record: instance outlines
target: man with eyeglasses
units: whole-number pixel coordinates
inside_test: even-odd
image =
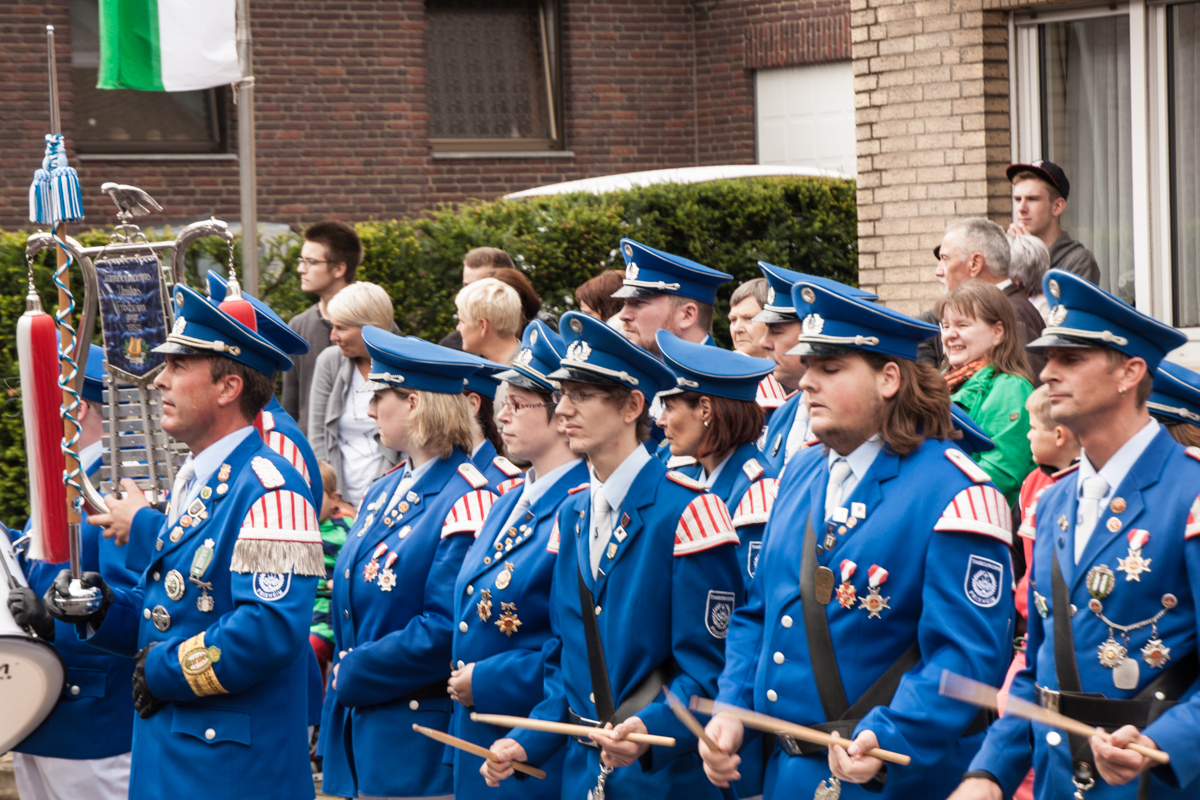
[[[588,484],[586,463],[571,451],[566,434],[562,432],[552,395],[557,386],[546,376],[557,367],[564,349],[560,337],[538,319],[527,326],[513,367],[496,375],[506,386],[504,398],[497,408],[507,451],[532,465],[522,481],[501,483],[502,497],[495,503],[460,569],[455,590],[455,620],[449,693],[454,702],[451,732],[486,748],[508,730],[470,720],[470,712],[527,715],[543,698],[544,643],[551,638],[550,597],[555,554],[548,549],[558,510],[574,489]],[[546,780],[506,783],[501,791],[489,790],[479,770],[482,759],[454,750],[454,793],[457,800],[519,798],[555,800],[560,796],[562,755],[556,755],[546,766]]]
[[[545,643],[544,699],[528,713],[530,717],[610,729],[581,739],[527,730],[513,731],[490,745],[500,760],[483,762],[481,773],[489,785],[498,786],[513,774],[513,760],[547,766],[564,750],[561,797],[586,797],[589,790],[606,789],[612,797],[675,800],[717,800],[722,792],[707,781],[696,753],[697,739],[674,717],[661,691],[665,684],[677,697],[713,696],[721,667],[728,622],[743,586],[736,555],[737,536],[722,501],[682,474],[671,472],[640,445],[649,431],[648,398],[676,386],[676,376],[658,360],[597,318],[569,311],[560,326],[566,348],[559,369],[546,376],[561,383],[557,409],[574,453],[589,458],[592,481],[562,505],[549,544],[557,553],[551,596],[551,638]],[[648,732],[675,737],[675,747],[648,746],[625,741],[627,734]]]

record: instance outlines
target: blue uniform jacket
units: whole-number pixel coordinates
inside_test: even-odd
[[[520,485],[524,480],[521,470],[504,457],[499,455],[495,447],[489,440],[485,439],[478,452],[471,458],[471,462],[481,471],[486,479],[491,490],[499,494],[503,494]]]
[[[858,565],[849,582],[860,599],[869,597],[868,580],[873,565],[888,571],[879,593],[890,605],[874,619],[860,602],[844,607],[836,594],[825,608],[846,697],[851,704],[916,641],[920,643],[921,659],[903,678],[890,705],[869,711],[855,732],[873,730],[883,748],[911,755],[913,763],[905,768],[889,763],[884,798],[946,797],[956,785],[984,734],[961,738],[978,711],[937,693],[943,668],[998,686],[1009,663],[1013,609],[1008,548],[1011,521],[1002,496],[966,455],[949,443],[931,440],[903,458],[883,449],[846,501],[847,523],[822,525],[828,476],[827,453],[821,445],[799,450],[780,480],[779,493],[766,528],[757,577],[751,584],[748,603],[734,614],[726,650],[727,663],[720,679],[720,700],[806,725],[827,722],[814,682],[798,582],[805,524],[811,513],[818,542],[835,545],[818,556],[818,564],[833,569],[838,585],[844,559]],[[830,776],[825,752],[793,757],[776,748],[766,769],[764,797],[811,797],[819,783]],[[842,783],[842,798],[870,797],[865,787]]]
[[[295,421],[273,395],[263,412],[263,431],[267,442],[271,449],[282,455],[298,470],[309,485],[314,505],[319,514],[324,491],[323,483],[317,459],[314,452]]]
[[[256,436],[249,436],[229,455],[227,481],[219,470],[206,484],[205,517],[189,514],[194,524],[161,529],[155,540],[153,560],[134,590],[114,589],[115,600],[89,643],[129,657],[146,645],[158,643],[146,659],[146,675],[151,692],[168,705],[149,719],[135,719],[130,799],[154,800],[177,793],[181,786],[201,787],[209,798],[278,797],[311,798],[314,794],[308,755],[306,704],[295,701],[307,691],[308,627],[318,574],[323,574],[318,525],[301,477]],[[212,587],[204,591],[188,579],[200,550],[206,546],[212,549],[211,562],[201,578]],[[167,591],[177,573],[183,588],[181,598],[173,601]],[[160,630],[152,620],[156,612],[170,614],[166,630]],[[214,606],[211,611],[202,611],[198,602],[206,594]],[[272,534],[289,539],[265,544],[261,537]]]
[[[777,475],[781,472],[785,462],[787,440],[799,408],[803,401],[803,393],[797,390],[780,406],[771,414],[763,435],[763,448],[761,454],[764,467],[771,469]]]
[[[331,611],[335,640],[336,689],[327,691],[318,750],[324,758],[324,792],[338,796],[410,797],[451,793],[453,782],[452,768],[443,762],[443,745],[412,730],[413,723],[443,731],[448,730],[452,703],[445,690],[450,671],[454,586],[463,558],[495,497],[461,451],[455,450],[450,457],[435,462],[400,499],[393,496],[406,470],[398,468],[377,480],[365,494],[360,511],[335,564]],[[408,696],[427,687],[438,697],[416,699]],[[371,562],[382,545],[387,551]],[[399,555],[388,566],[389,554]]]
[[[661,461],[652,459],[641,470],[613,521],[625,534],[613,533],[614,555],[606,551],[599,564],[603,574],[593,580],[589,561],[590,491],[580,491],[558,511],[557,537],[552,534],[552,549],[558,549],[551,598],[551,626],[555,638],[548,641],[543,700],[529,715],[535,718],[566,721],[568,707],[584,718],[596,719],[583,625],[577,575],[581,569],[597,607],[585,611],[596,616],[615,703],[619,706],[660,665],[673,662],[671,689],[678,697],[713,696],[722,662],[729,615],[743,592],[736,557],[736,537],[720,499],[672,481]],[[696,748],[698,740],[678,721],[660,694],[637,714],[651,733],[676,737],[675,748],[651,747],[638,764],[615,770],[606,781],[612,796],[688,800],[721,797],[723,793],[706,779]],[[543,765],[566,743],[562,798],[583,798],[595,785],[599,770],[599,751],[572,738],[521,729],[510,734],[523,745],[531,764]]]
[[[1110,629],[1090,610],[1087,576],[1091,569],[1106,565],[1116,579],[1111,593],[1102,600],[1102,614],[1118,624],[1131,625],[1164,610],[1163,595],[1172,594],[1176,603],[1157,623],[1157,635],[1171,651],[1166,668],[1197,649],[1197,596],[1200,591],[1200,462],[1200,451],[1179,446],[1162,428],[1113,494],[1113,505],[1103,509],[1078,565],[1074,564],[1074,538],[1077,509],[1077,472],[1063,477],[1040,496],[1036,510],[1036,538],[1030,584],[1027,667],[1013,679],[1011,694],[1037,704],[1035,684],[1057,690],[1051,569],[1055,552],[1077,611],[1072,622],[1077,663],[1084,692],[1099,693],[1113,699],[1130,699],[1163,672],[1143,662],[1141,650],[1153,635],[1150,625],[1132,632],[1126,649],[1140,667],[1140,681],[1134,690],[1115,689],[1112,671],[1099,663],[1097,651]],[[1049,727],[1006,716],[995,723],[971,767],[995,774],[1010,795],[1032,765],[1035,769],[1035,796],[1041,800],[1073,796],[1068,737],[1053,747],[1046,740]],[[1200,759],[1195,733],[1200,729],[1200,700],[1194,683],[1181,701],[1143,731],[1170,756],[1170,764],[1151,771],[1150,798],[1196,798]],[[1140,552],[1151,568],[1131,581],[1119,567],[1130,554],[1129,533],[1137,529],[1150,532]],[[1086,793],[1089,800],[1134,799],[1138,781],[1114,788],[1098,777],[1094,788]]]
[[[96,648],[79,640],[72,624],[56,621],[54,647],[66,666],[66,684],[54,709],[44,722],[13,750],[24,754],[72,759],[97,759],[130,752],[134,717],[131,688],[134,661]],[[125,569],[123,554],[113,540],[104,539],[98,527],[84,523],[81,527],[81,563],[83,571],[98,571],[111,587],[127,590],[136,585],[138,576]],[[22,567],[30,587],[40,598],[62,570],[70,567],[68,562],[58,564],[22,560]],[[98,460],[88,474],[93,474],[99,465]]]
[[[505,536],[500,529],[520,500],[521,491],[508,492],[490,511],[487,522],[466,555],[455,588],[456,611],[452,658],[456,666],[475,662],[472,678],[473,710],[455,703],[451,733],[486,748],[507,734],[507,729],[470,721],[470,712],[526,716],[543,699],[544,645],[550,638],[550,592],[555,555],[547,550],[557,511],[568,497],[568,491],[589,481],[587,466],[581,462],[565,474],[516,521]],[[498,789],[488,789],[478,770],[482,760],[457,749],[446,748],[455,768],[454,793],[457,799],[557,798],[560,794],[562,761],[561,753],[546,764],[546,780],[504,781]],[[512,626],[520,622],[511,636],[502,625]]]

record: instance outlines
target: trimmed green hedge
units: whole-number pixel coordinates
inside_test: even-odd
[[[472,247],[488,245],[504,248],[527,274],[549,309],[558,315],[574,307],[574,288],[605,269],[624,268],[617,241],[624,236],[733,274],[735,280],[720,289],[714,336],[728,346],[726,314],[730,292],[741,282],[759,276],[758,260],[854,284],[857,274],[855,185],[852,181],[785,177],[679,184],[668,184],[601,195],[575,194],[511,201],[478,202],[438,211],[425,218],[360,223],[357,227],[366,252],[358,277],[381,284],[394,299],[397,323],[403,332],[436,341],[454,328],[454,297],[460,287],[462,255]],[[18,371],[13,333],[24,308],[26,277],[24,250],[27,233],[0,233],[0,329],[10,334],[0,341],[0,375],[6,376],[6,393],[0,427],[0,519],[16,524],[28,514]],[[286,319],[308,307],[314,299],[300,291],[296,267],[301,241],[293,235],[266,243],[260,296]],[[228,250],[218,239],[200,240],[188,254],[188,283],[198,287],[203,269],[227,263]],[[46,251],[35,267],[35,278],[47,310],[53,312],[52,254]],[[85,246],[101,244],[108,238],[102,231],[72,232]]]

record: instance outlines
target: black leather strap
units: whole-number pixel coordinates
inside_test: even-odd
[[[799,583],[810,660],[813,668],[814,680],[826,719],[832,721],[841,719],[850,710],[835,655],[825,607],[816,600],[815,578],[817,566],[816,551],[816,537],[810,516],[806,523]]]
[[[444,679],[438,680],[417,689],[398,699],[401,701],[443,699],[449,699],[447,684],[449,675]]]
[[[577,571],[582,620],[584,629],[595,708],[600,725],[614,720],[616,710],[594,610],[595,605],[593,596],[587,586],[582,571]]]
[[[1057,553],[1053,553],[1051,566],[1054,631],[1054,648],[1057,680],[1060,691],[1082,695],[1082,686],[1076,656],[1071,623],[1071,607],[1069,590],[1062,573]],[[1068,733],[1068,743],[1072,756],[1073,771],[1079,779],[1094,778],[1097,774],[1089,738]]]

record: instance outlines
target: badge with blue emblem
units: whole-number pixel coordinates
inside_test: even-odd
[[[756,574],[759,556],[762,544],[761,541],[753,541],[749,543],[749,549],[747,557],[747,573],[752,579]]]
[[[292,573],[255,573],[253,577],[253,588],[255,595],[264,600],[269,602],[281,599],[287,594],[290,588]]]
[[[1003,566],[999,563],[981,556],[972,554],[969,559],[964,585],[965,592],[969,600],[977,606],[988,608],[996,605],[1000,599],[1003,574]]]
[[[705,619],[705,624],[710,634],[719,639],[726,638],[730,621],[735,605],[735,593],[711,590],[708,592]]]

